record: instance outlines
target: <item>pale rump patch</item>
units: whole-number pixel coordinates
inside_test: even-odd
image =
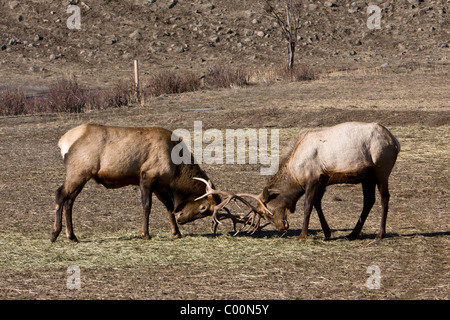
[[[70,130],[59,139],[58,145],[60,149],[63,160],[70,148],[73,144],[75,142],[84,134],[87,128],[87,125],[81,125]]]

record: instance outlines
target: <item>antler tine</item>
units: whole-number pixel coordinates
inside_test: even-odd
[[[194,180],[197,180],[202,182],[206,184],[206,193],[203,195],[195,199],[194,201],[196,201],[205,197],[209,195],[210,195],[213,190],[211,183],[211,182],[206,180],[202,178],[197,177],[193,177]]]
[[[273,214],[261,200],[257,195],[246,193],[238,193],[240,194],[236,194],[240,197],[249,197],[255,200],[260,204],[261,204],[264,209],[271,215],[273,215]]]
[[[212,189],[212,187],[211,182],[206,180],[202,178],[197,177],[193,177],[194,180],[196,180],[204,182],[207,186],[208,187]]]
[[[203,195],[195,199],[194,201],[201,199],[209,195],[214,194],[222,195],[227,197],[232,196],[234,196],[234,194],[229,192],[222,191],[213,189],[211,182],[204,179],[203,178],[193,177],[193,179],[200,181],[201,181],[206,184],[206,193]]]
[[[243,220],[244,226],[234,234],[236,235],[240,232],[246,229],[252,234],[258,230],[260,224],[261,218],[258,212],[258,209],[242,197],[249,197],[255,199],[270,215],[274,215],[261,200],[256,195],[245,193],[234,194],[234,193],[218,190],[213,189],[211,182],[206,180],[202,178],[194,177],[193,179],[200,181],[206,184],[206,193],[194,200],[198,200],[208,196],[208,195],[215,194],[225,196],[225,199],[215,206],[212,215],[212,219],[211,226],[214,234],[218,224],[222,223],[218,220],[232,216],[226,207],[231,200],[238,200],[245,204],[250,210],[246,215],[239,217]],[[218,218],[218,212],[222,209],[227,210],[228,214]]]
[[[216,194],[221,195],[227,197],[222,202],[214,206],[214,210],[212,215],[213,223],[216,224],[221,224],[221,223],[217,217],[217,215],[218,211],[227,205],[232,199],[236,197],[236,195],[232,193],[213,189],[211,182],[206,180],[202,178],[194,177],[193,179],[200,181],[206,184],[206,193],[203,195],[195,199],[195,201],[203,198],[209,196],[207,195]]]

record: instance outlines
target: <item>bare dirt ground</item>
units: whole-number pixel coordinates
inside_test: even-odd
[[[404,75],[381,76],[377,86],[369,86],[372,75],[344,74],[330,76],[314,82],[283,84],[172,95],[155,99],[145,106],[73,115],[68,114],[7,118],[0,119],[0,160],[2,164],[0,187],[1,226],[0,293],[3,299],[31,298],[36,299],[110,298],[188,299],[449,299],[448,259],[450,220],[448,215],[449,181],[449,91],[441,73],[416,74],[407,84],[401,81]],[[153,239],[149,241],[139,239],[141,212],[138,190],[132,187],[109,191],[91,181],[78,198],[74,210],[75,231],[81,241],[78,245],[69,243],[62,237],[52,245],[49,240],[54,216],[54,192],[63,180],[63,165],[56,144],[61,134],[79,123],[94,122],[113,125],[160,126],[193,130],[193,121],[203,121],[203,128],[280,128],[280,147],[283,151],[303,128],[338,123],[345,120],[381,121],[400,139],[402,150],[390,179],[391,201],[386,240],[374,241],[380,218],[380,206],[378,201],[365,225],[361,239],[349,241],[344,238],[355,224],[362,206],[361,186],[331,186],[324,197],[324,210],[333,231],[332,240],[325,241],[316,215],[312,217],[310,238],[302,243],[297,241],[302,219],[300,200],[296,213],[290,217],[291,229],[283,237],[270,226],[254,236],[242,235],[234,238],[227,234],[232,230],[230,222],[220,226],[220,237],[211,237],[208,218],[181,227],[184,238],[175,241],[170,238],[169,226],[164,207],[155,199],[150,221]],[[202,165],[207,173],[220,188],[236,191],[260,192],[266,177],[259,175],[259,165]],[[375,264],[381,269],[381,289],[371,291],[366,287],[367,267]],[[80,290],[67,290],[67,266],[80,265],[82,286]],[[185,110],[200,107],[221,107],[221,110],[202,112]],[[353,97],[348,94],[348,83],[352,84]],[[421,96],[421,90],[429,91],[426,99]],[[366,86],[375,91],[365,95]]]
[[[67,2],[34,1],[4,1],[0,3],[0,86],[22,86],[31,96],[60,78],[75,75],[81,83],[100,88],[131,77],[133,59],[140,59],[142,84],[156,70],[192,70],[205,72],[214,64],[238,65],[254,70],[252,84],[247,87],[159,96],[140,105],[80,114],[36,115],[0,118],[0,299],[449,299],[449,193],[450,127],[449,28],[448,1],[372,1],[382,8],[382,29],[367,30],[366,1],[332,1],[335,5],[329,6],[323,1],[305,1],[297,53],[298,62],[312,66],[322,73],[316,81],[291,83],[276,81],[269,75],[287,54],[280,32],[261,12],[263,1],[213,1],[181,1],[169,10],[168,1],[86,1],[76,4],[81,8],[82,30],[67,30]],[[49,241],[54,217],[54,193],[64,179],[64,168],[57,145],[58,138],[69,129],[83,123],[193,129],[194,121],[202,121],[203,129],[254,128],[279,129],[281,152],[289,147],[299,131],[305,128],[331,125],[346,121],[377,121],[388,127],[399,140],[402,148],[390,180],[391,198],[386,240],[374,241],[380,220],[379,197],[366,222],[360,240],[348,241],[345,237],[355,225],[362,208],[362,193],[359,184],[329,187],[323,201],[324,213],[332,230],[332,239],[325,242],[316,214],[311,218],[309,239],[297,242],[303,217],[301,199],[295,214],[289,217],[290,230],[283,236],[269,226],[255,235],[230,236],[231,222],[220,226],[218,238],[212,237],[208,218],[181,226],[182,239],[171,240],[167,215],[162,204],[155,199],[150,220],[151,241],[139,240],[141,210],[139,191],[131,187],[110,191],[90,181],[74,204],[74,229],[81,243],[71,244],[62,235],[55,244]],[[260,193],[267,178],[260,175],[260,165],[203,165],[203,169],[220,189]],[[81,289],[67,289],[67,267],[76,264],[81,270]],[[381,289],[368,289],[368,266],[379,266]],[[214,111],[191,111],[209,107]]]

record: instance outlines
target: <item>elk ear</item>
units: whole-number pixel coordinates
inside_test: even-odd
[[[269,198],[274,198],[282,193],[281,192],[281,191],[277,189],[269,189],[266,187],[265,187],[262,192],[263,202],[266,203],[271,199]]]

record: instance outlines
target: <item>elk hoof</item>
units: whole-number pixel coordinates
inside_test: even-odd
[[[349,240],[356,240],[358,238],[359,234],[359,233],[357,234],[353,232],[350,233],[350,234],[345,237]]]
[[[78,243],[79,241],[75,235],[72,235],[68,237],[68,240],[71,242]]]
[[[307,238],[307,234],[305,234],[301,233],[298,238],[298,240],[305,240]]]
[[[182,238],[182,237],[181,233],[177,233],[172,235],[173,237],[173,239],[178,239]]]
[[[385,232],[381,231],[379,231],[376,236],[376,240],[380,240],[386,236]]]
[[[145,240],[150,240],[151,238],[152,237],[148,234],[146,235],[142,235],[142,239]]]
[[[50,239],[50,240],[52,243],[56,241],[57,237],[58,239],[59,232],[55,233],[52,233],[52,235]]]

